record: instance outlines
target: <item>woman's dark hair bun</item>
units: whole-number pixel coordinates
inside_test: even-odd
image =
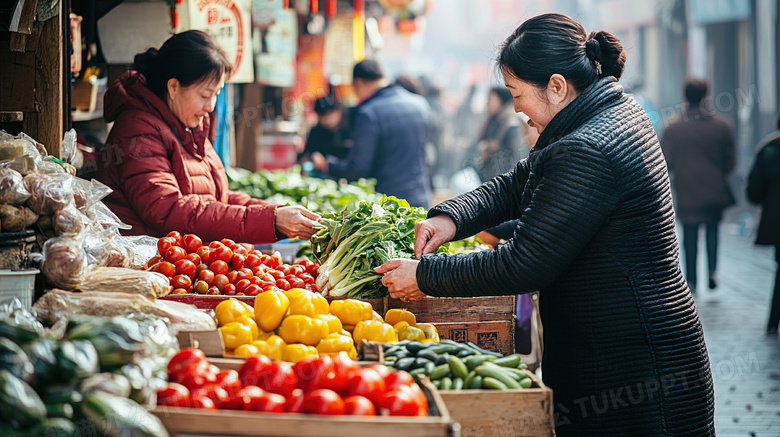
[[[143,74],[148,77],[156,70],[156,63],[158,54],[158,50],[155,48],[150,48],[144,52],[136,54],[133,62],[135,69]]]
[[[618,38],[609,32],[603,31],[598,31],[590,34],[586,43],[586,53],[590,59],[590,53],[592,49],[595,53],[595,57],[591,59],[599,63],[601,67],[601,71],[599,78],[610,76],[614,76],[616,79],[620,79],[624,70],[626,59],[622,44]],[[590,41],[597,41],[597,48],[590,48],[595,45]]]

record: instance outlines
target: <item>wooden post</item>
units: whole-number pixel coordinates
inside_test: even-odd
[[[62,6],[59,2],[60,14],[44,22],[39,30],[40,36],[35,59],[35,102],[36,110],[25,115],[23,126],[24,131],[40,143],[44,144],[49,154],[59,158],[63,131],[63,35],[61,22]]]

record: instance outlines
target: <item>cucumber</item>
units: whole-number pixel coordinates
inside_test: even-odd
[[[450,355],[448,353],[444,353],[439,355],[438,354],[438,358],[435,362],[436,365],[440,365],[443,364],[448,363],[448,359]]]
[[[419,358],[424,358],[434,362],[438,361],[439,355],[431,350],[431,348],[427,348],[429,349],[424,349],[419,351],[416,356]]]
[[[452,390],[462,390],[464,385],[464,380],[461,378],[458,377],[453,380],[453,385]]]
[[[475,370],[474,372],[473,370],[469,372],[464,380],[464,386],[465,388],[469,388],[471,381],[477,376]]]
[[[405,347],[411,354],[415,354],[419,352],[421,350],[428,348],[430,345],[430,343],[422,343],[418,341],[410,341]]]
[[[396,369],[400,370],[409,371],[413,369],[413,365],[416,359],[417,358],[411,357],[405,357],[407,358],[402,358],[397,360],[394,366]]]
[[[470,389],[479,389],[483,388],[483,377],[475,374],[475,375],[469,383],[465,388]]]
[[[531,378],[525,378],[519,382],[520,386],[524,389],[530,388],[532,386],[533,382]]]
[[[527,369],[528,367],[526,363],[520,363],[517,367],[517,369],[524,370],[522,369]]]
[[[438,380],[433,380],[432,382],[434,386],[438,389],[440,389],[441,385],[441,381],[440,379]]]
[[[441,379],[441,385],[440,390],[444,391],[451,390],[453,386],[453,382],[451,378],[446,376]]]
[[[452,372],[453,376],[460,378],[465,378],[469,371],[466,365],[457,357],[451,355],[448,359],[448,363]]]
[[[47,412],[48,418],[57,417],[68,419],[72,419],[74,414],[74,410],[71,404],[67,403],[51,403],[49,404],[45,404]]]
[[[426,363],[424,369],[423,367],[424,372],[426,375],[430,375],[433,371],[436,365],[432,362],[427,362],[429,363]]]
[[[398,346],[394,345],[384,351],[384,356],[386,357],[390,357],[395,356],[399,351],[406,350]],[[383,344],[384,347],[387,344]]]
[[[525,371],[513,368],[504,368],[504,371],[508,373],[511,376],[518,382],[528,377]]]
[[[488,389],[505,390],[509,388],[499,380],[491,377],[484,377],[482,381],[482,388]]]
[[[434,352],[438,354],[447,353],[449,354],[456,350],[456,347],[452,345],[448,344],[444,344],[438,343],[440,344],[433,344],[429,349]]]
[[[485,362],[495,360],[496,358],[492,356],[488,355],[475,355],[467,357],[463,360],[469,370],[473,370],[474,369]]]
[[[469,356],[472,356],[478,354],[474,350],[464,349],[457,353],[457,356],[460,358],[465,358]]]
[[[38,394],[34,391],[32,387],[6,370],[0,370],[0,422],[14,424],[21,428],[28,428],[39,424],[45,420],[46,416],[46,407]]]
[[[457,347],[462,345],[463,344],[450,339],[443,339],[438,343],[442,344],[446,344],[451,345]]]
[[[518,354],[513,354],[511,355],[496,359],[493,363],[502,367],[515,368],[520,364],[521,360],[521,356]]]
[[[69,437],[76,435],[76,428],[73,422],[67,418],[56,417],[58,418],[50,418],[30,429],[25,431],[22,435],[30,437],[35,436],[46,436]]]
[[[451,369],[449,364],[441,364],[443,365],[436,366],[430,374],[431,380],[438,380],[442,378],[451,374]]]
[[[419,369],[414,369],[409,372],[409,373],[413,378],[416,382],[419,381],[419,375],[422,374],[426,374],[425,368],[417,368]]]
[[[424,368],[428,363],[432,363],[434,362],[426,358],[420,357],[416,357],[412,366],[411,365],[411,369],[422,368]]]
[[[483,354],[495,356],[495,357],[499,358],[503,357],[503,355],[499,353],[488,350],[482,348],[470,341],[466,343],[477,351]]]
[[[486,378],[489,377],[497,380],[507,387],[513,389],[519,389],[521,388],[518,382],[507,372],[501,367],[488,362],[479,366],[475,369],[476,373]],[[483,386],[484,384],[484,378],[483,380]]]

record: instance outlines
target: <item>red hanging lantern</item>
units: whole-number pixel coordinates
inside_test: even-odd
[[[354,11],[356,15],[360,14],[361,16],[364,12],[364,7],[365,3],[364,0],[354,0]]]
[[[282,0],[282,9],[284,10],[288,9],[289,5],[289,1],[287,0]]]
[[[311,14],[315,14],[318,13],[318,0],[310,0],[310,12]]]
[[[337,10],[337,0],[327,0],[326,7],[326,17],[328,18],[332,18],[336,16]]]

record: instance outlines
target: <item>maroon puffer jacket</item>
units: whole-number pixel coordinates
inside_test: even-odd
[[[249,243],[265,243],[277,240],[274,223],[276,205],[229,190],[224,168],[207,137],[210,121],[205,117],[200,129],[189,130],[179,121],[164,102],[147,88],[143,74],[132,71],[121,75],[110,87],[105,96],[104,117],[107,122],[114,122],[102,154],[97,160],[97,178],[115,191],[103,201],[121,220],[134,227],[126,234],[162,236],[173,230],[196,234],[206,241],[226,238]]]

